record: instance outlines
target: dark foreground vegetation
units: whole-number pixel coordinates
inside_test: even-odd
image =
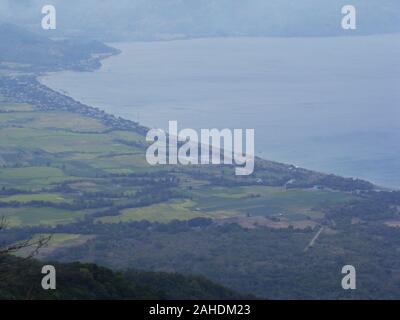
[[[21,259],[10,257],[3,257],[0,261],[0,300],[33,300],[44,299],[48,300],[105,299],[164,300],[189,299],[193,300],[204,299],[222,300],[241,299],[253,299],[255,297],[242,295],[214,283],[201,277],[189,276],[158,272],[146,272],[131,269],[123,272],[114,272],[109,269],[92,264],[72,263],[67,264],[53,263],[57,271],[57,290],[43,290],[41,285],[42,277],[41,271],[43,263],[38,261]]]

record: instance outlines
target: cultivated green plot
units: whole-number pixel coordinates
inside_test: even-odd
[[[65,112],[38,112],[34,114],[34,118],[27,125],[29,128],[46,129],[68,130],[85,133],[90,132],[102,132],[107,128],[101,123],[98,120],[76,114]]]
[[[299,215],[316,217],[321,216],[321,212],[318,210],[320,206],[325,205],[348,201],[354,198],[346,193],[318,190],[291,189],[287,190],[281,187],[274,187],[255,186],[251,187],[243,187],[229,188],[217,187],[194,191],[193,201],[197,202],[199,207],[203,210],[207,212],[222,210],[234,210],[243,213],[247,213],[259,215],[282,214],[286,214],[290,217],[299,218]]]
[[[0,169],[0,179],[15,180],[43,179],[44,178],[61,178],[65,177],[63,171],[57,168],[49,167],[24,167],[20,168],[6,168]]]
[[[126,154],[108,155],[103,155],[92,159],[90,163],[92,167],[105,170],[106,171],[114,173],[130,173],[134,173],[139,169],[146,168],[150,169],[151,168],[146,161],[144,152],[139,152],[135,153]]]
[[[134,132],[115,130],[117,131],[113,131],[109,134],[114,138],[119,139],[124,141],[132,143],[132,142],[139,143],[146,143],[145,137]]]
[[[76,132],[58,131],[50,132],[47,130],[42,129],[20,128],[4,128],[0,130],[0,134],[2,138],[0,141],[0,147],[7,148],[25,148],[29,150],[38,149],[53,153],[73,152],[90,153],[127,153],[132,152],[133,148],[131,147],[114,141],[112,137],[106,134],[74,133]]]
[[[0,126],[3,127],[19,126],[24,125],[28,125],[32,120],[33,122],[34,118],[33,113],[29,112],[8,112],[6,113],[1,113],[0,120]]]
[[[149,221],[168,222],[174,220],[188,220],[197,217],[212,217],[212,214],[195,210],[195,203],[189,200],[173,200],[168,202],[149,206],[122,210],[120,215],[99,218],[96,220],[105,223],[112,223],[147,220]]]
[[[175,219],[180,220],[188,220],[197,217],[205,217],[219,219],[240,216],[244,214],[261,215],[273,215],[280,214],[293,221],[302,221],[309,217],[316,218],[322,217],[323,213],[319,210],[320,206],[335,203],[348,201],[353,198],[346,193],[316,190],[287,190],[283,188],[257,186],[255,187],[245,187],[227,188],[217,187],[194,191],[192,200],[175,200],[164,203],[143,207],[122,210],[120,215],[114,216],[103,217],[96,220],[106,223],[113,223],[146,220],[150,221],[167,222]]]
[[[72,201],[65,198],[60,194],[42,193],[38,194],[24,194],[9,196],[4,197],[0,197],[0,202],[14,202],[25,203],[33,201],[42,201],[56,203],[69,203]]]
[[[27,112],[36,110],[34,108],[34,107],[28,104],[20,104],[14,103],[2,102],[1,97],[0,98],[0,111],[3,112]],[[4,115],[4,114],[0,117],[0,120],[1,122]]]
[[[16,187],[22,190],[35,191],[39,190],[44,187],[50,186],[62,182],[67,181],[71,181],[78,178],[65,175],[63,171],[59,168],[47,167],[23,167],[19,168],[4,168],[0,169],[0,185],[2,186],[15,188]]]
[[[22,207],[14,208],[0,208],[0,216],[4,216],[7,220],[8,226],[13,227],[29,226],[42,225],[47,225],[54,226],[58,224],[66,224],[75,222],[77,219],[82,218],[92,211],[86,210],[74,211],[70,210],[66,210],[55,208],[43,207],[39,208],[35,207]]]

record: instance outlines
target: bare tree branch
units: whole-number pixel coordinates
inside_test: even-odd
[[[27,260],[32,258],[38,254],[40,250],[48,244],[51,239],[51,235],[47,236],[42,236],[37,239],[31,239],[23,240],[0,249],[0,267],[4,267],[8,265],[7,259],[3,259],[8,255],[18,252],[22,250],[27,251],[25,255],[25,251],[22,260]],[[8,225],[5,217],[0,217],[0,231],[6,229]],[[7,260],[3,262],[2,260]]]

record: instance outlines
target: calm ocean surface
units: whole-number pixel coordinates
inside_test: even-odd
[[[111,44],[122,50],[122,54],[104,60],[102,68],[94,72],[61,72],[42,77],[41,81],[53,89],[63,92],[84,103],[101,108],[110,113],[137,121],[149,127],[167,128],[169,120],[177,120],[180,128],[254,128],[256,136],[256,153],[264,158],[297,165],[316,170],[367,179],[380,185],[400,188],[400,35],[381,35],[379,36],[336,38],[225,38],[186,40],[165,42],[139,42]]]

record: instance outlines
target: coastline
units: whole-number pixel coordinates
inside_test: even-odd
[[[10,79],[10,78],[0,76],[0,94],[11,99],[10,102],[25,103],[31,104],[44,111],[63,111],[76,113],[100,120],[104,124],[110,127],[110,130],[127,130],[135,132],[145,136],[148,128],[141,125],[134,121],[115,116],[97,108],[82,103],[66,95],[56,91],[40,83],[36,76],[24,76]],[[344,190],[352,191],[369,190],[394,190],[390,188],[383,187],[373,184],[369,181],[350,177],[344,177],[333,174],[328,174],[295,166],[294,165],[273,161],[255,156],[256,166],[277,168],[281,171],[296,173],[303,175],[317,175],[327,184],[321,187],[329,187],[332,182],[335,186],[338,180],[345,185]],[[292,183],[286,187],[294,188],[298,187],[305,188],[320,188],[319,184],[301,184]],[[146,146],[140,145],[144,148]]]
[[[41,73],[36,76],[36,81],[42,85],[50,90],[70,99],[78,103],[83,106],[86,110],[90,110],[87,108],[92,108],[97,111],[97,116],[101,118],[107,117],[111,117],[119,120],[122,122],[130,122],[134,124],[135,130],[139,127],[142,134],[145,134],[149,128],[149,127],[145,125],[141,125],[136,119],[128,118],[123,116],[119,116],[114,114],[109,111],[104,111],[108,108],[95,107],[83,102],[78,99],[72,97],[69,93],[65,91],[60,88],[51,88],[41,79],[52,74],[60,71],[55,71],[53,72]],[[359,179],[365,181],[372,181],[367,178],[361,178],[354,175],[342,175],[335,173],[335,170],[330,171],[314,169],[311,168],[307,171],[317,172],[326,175],[331,175],[340,176],[344,178],[355,179]],[[121,54],[122,52],[120,49],[114,48],[117,51],[111,54],[103,55],[96,57],[99,63],[96,69],[90,70],[82,70],[78,72],[93,72],[99,69],[103,66],[102,61],[111,57]],[[292,165],[293,162],[278,160],[280,159],[269,160],[262,155],[255,156],[260,160],[268,161],[285,165],[304,168],[308,168],[309,167],[300,164]],[[387,187],[381,183],[379,184],[372,182],[377,189],[382,190],[398,190],[394,187]],[[66,69],[62,71],[68,72],[75,70]],[[86,111],[87,115],[92,113]],[[121,126],[125,128],[125,125]]]
[[[81,102],[73,98],[66,93],[55,90],[40,82],[40,78],[53,72],[66,71],[92,72],[100,68],[103,60],[121,53],[119,49],[112,48],[116,50],[109,54],[101,54],[93,57],[91,65],[96,67],[89,69],[85,68],[78,70],[67,69],[44,72],[32,72],[34,74],[9,77],[5,76],[0,76],[0,93],[11,98],[11,102],[24,103],[28,103],[34,105],[43,111],[58,110],[76,113],[99,120],[112,130],[127,130],[136,132],[143,136],[145,136],[149,128],[135,121],[124,118],[107,112],[97,107],[91,106]],[[270,160],[257,156],[255,158],[256,164],[268,164],[266,166],[279,167],[285,171],[291,171],[302,172],[305,174],[315,174],[324,177],[329,177],[346,181],[350,185],[354,183],[355,185],[360,184],[361,188],[350,188],[350,190],[397,190],[394,188],[384,187],[356,177],[347,177],[306,168],[279,161]],[[319,188],[319,185],[300,185],[292,184],[293,188],[300,187]],[[145,147],[143,144],[139,147]]]

